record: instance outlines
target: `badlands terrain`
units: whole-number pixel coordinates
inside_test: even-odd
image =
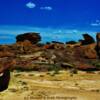
[[[78,42],[74,41],[70,41],[65,43],[63,43],[56,41],[49,42],[45,43],[46,44],[41,43],[41,36],[37,33],[24,33],[26,34],[21,34],[16,37],[16,42],[15,44],[7,45],[0,45],[0,100],[100,100],[100,33],[97,33],[96,38],[96,42],[94,38],[87,34],[83,34],[83,40],[79,40]]]

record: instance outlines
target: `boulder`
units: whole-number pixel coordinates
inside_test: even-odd
[[[78,42],[74,41],[70,41],[66,42],[66,44],[76,44]]]
[[[87,34],[83,34],[83,36],[84,40],[80,40],[81,44],[84,45],[89,45],[87,44],[95,43],[95,39],[94,41],[93,37],[86,33]]]
[[[77,69],[85,71],[93,71],[98,69],[95,67],[95,66],[87,64],[88,63],[79,62],[77,63],[76,61],[75,65]]]
[[[55,49],[54,44],[47,44],[42,47],[45,49]]]
[[[12,49],[15,53],[16,54],[29,54],[33,52],[37,49],[39,48],[36,44],[32,44],[29,40],[23,40],[25,41],[20,42],[22,41],[18,42],[16,42],[13,46],[12,44]]]
[[[96,44],[94,43],[95,44],[91,44],[89,45],[83,46],[83,54],[85,58],[92,59],[96,59],[97,58],[97,54],[95,48]]]
[[[97,54],[95,48],[96,44],[95,43],[93,44],[87,45],[74,48],[75,54],[75,55],[77,58],[78,59],[87,59],[85,58],[90,59],[96,59],[97,58]]]
[[[29,32],[31,33],[27,33],[21,34],[16,37],[16,41],[18,42],[22,42],[26,40],[28,40],[33,44],[35,44],[39,42],[40,40],[41,42],[41,35],[40,37],[39,33]]]

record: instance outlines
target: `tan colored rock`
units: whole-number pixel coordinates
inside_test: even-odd
[[[89,59],[96,59],[97,58],[97,54],[95,48],[96,44],[94,43],[95,44],[86,45],[88,46],[83,46],[83,51],[84,49],[83,54],[84,56]]]
[[[0,58],[3,57],[13,57],[14,55],[14,53],[7,51],[0,51]]]

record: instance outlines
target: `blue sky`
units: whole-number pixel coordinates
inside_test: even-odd
[[[33,31],[34,32],[40,32],[42,37],[43,37],[43,42],[50,40],[48,41],[55,40],[61,41],[63,42],[71,40],[77,40],[80,38],[82,38],[81,34],[85,32],[89,32],[91,36],[92,35],[95,36],[94,32],[99,32],[100,30],[100,0],[0,0],[0,43],[10,43],[15,42],[15,36],[18,34],[25,32]]]

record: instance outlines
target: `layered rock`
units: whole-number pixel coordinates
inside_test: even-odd
[[[99,59],[100,57],[100,33],[97,33],[96,38],[97,42],[96,49]]]
[[[16,42],[13,46],[12,44],[12,48],[11,46],[13,52],[16,54],[29,54],[33,53],[33,52],[38,50],[40,47],[39,48],[36,44],[32,44],[29,40],[25,40],[22,42]]]
[[[96,44],[94,43],[95,44],[91,44],[89,45],[83,46],[83,54],[85,58],[92,59],[96,59],[97,58],[97,54],[95,48]]]
[[[0,51],[0,58],[5,57],[14,57],[16,55],[12,52],[6,51]]]

